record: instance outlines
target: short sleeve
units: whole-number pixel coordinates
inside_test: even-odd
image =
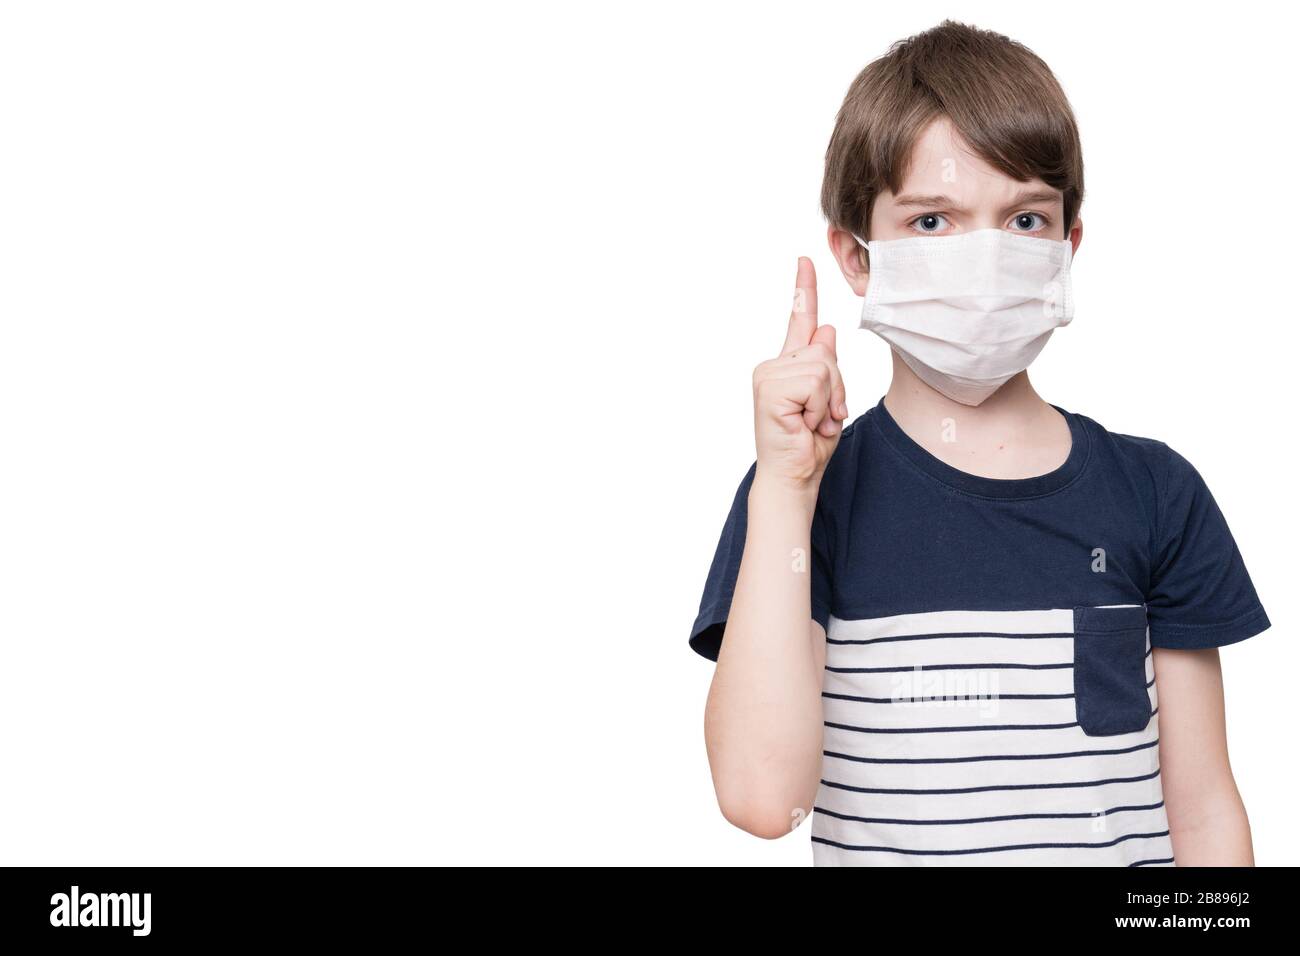
[[[689,642],[691,648],[709,660],[716,661],[719,654],[745,544],[748,497],[757,464],[751,466],[741,482],[723,526],[722,531],[705,583],[698,614],[692,627]],[[812,618],[826,628],[829,622],[831,597],[829,548],[824,517],[820,505],[815,511],[810,533],[811,553],[807,558],[805,566],[809,574]],[[790,557],[793,567],[801,557],[792,553]]]
[[[1157,510],[1157,541],[1147,602],[1151,646],[1184,649],[1210,648],[1238,642],[1266,630],[1270,624],[1225,519],[1199,472],[1188,462],[1170,449],[1170,462]]]

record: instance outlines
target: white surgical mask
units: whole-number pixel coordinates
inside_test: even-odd
[[[892,240],[857,241],[868,250],[869,281],[860,324],[886,340],[919,378],[952,400],[969,405],[979,405],[1010,378],[1027,368],[1044,346],[1055,328],[1068,324],[1074,315],[1070,273],[1071,243],[1016,234],[1000,229],[982,229],[954,236],[922,236]]]

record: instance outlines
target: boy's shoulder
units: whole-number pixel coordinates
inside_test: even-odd
[[[1162,440],[1109,430],[1092,418],[1079,413],[1069,413],[1083,424],[1104,465],[1113,463],[1136,477],[1149,479],[1158,488],[1166,488],[1170,481],[1195,475],[1195,469],[1185,457]]]

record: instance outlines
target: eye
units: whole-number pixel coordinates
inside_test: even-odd
[[[924,214],[911,221],[910,226],[915,230],[922,233],[936,233],[943,231],[943,224],[947,224],[946,217],[940,214]]]
[[[1029,212],[1022,212],[1013,218],[1010,224],[1011,231],[1035,232],[1045,228],[1048,224],[1047,217],[1039,213]]]

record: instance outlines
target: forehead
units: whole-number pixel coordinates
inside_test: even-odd
[[[1060,191],[1050,189],[1040,178],[1020,182],[990,164],[974,153],[946,117],[938,117],[919,135],[914,143],[907,172],[897,195],[945,195],[955,198],[962,206],[1010,201],[1030,187],[1039,187],[1056,193],[1059,201]],[[884,197],[892,199],[892,194],[885,192]]]

